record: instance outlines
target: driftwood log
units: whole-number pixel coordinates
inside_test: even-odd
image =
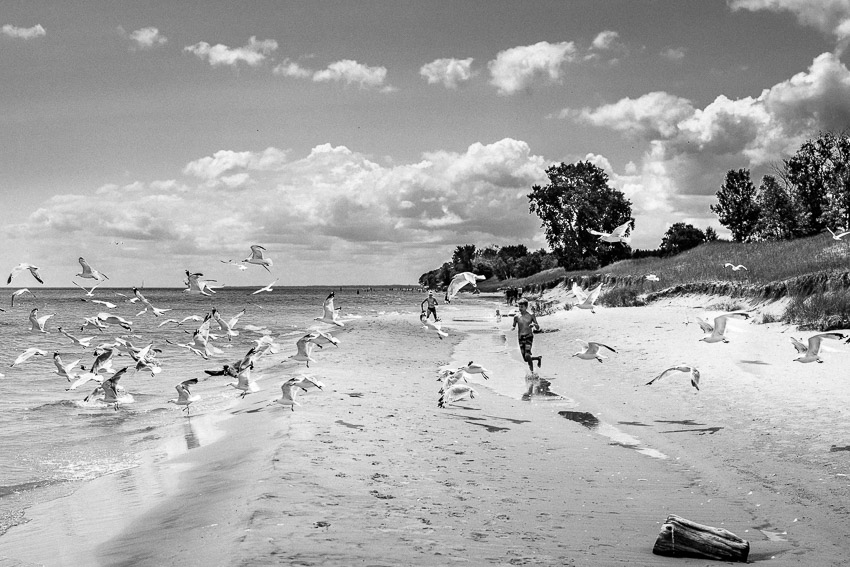
[[[676,557],[698,557],[724,561],[741,562],[746,562],[750,547],[747,541],[724,529],[703,525],[672,514],[667,517],[658,536],[653,549],[653,553],[658,555]]]

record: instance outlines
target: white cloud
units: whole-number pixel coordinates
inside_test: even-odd
[[[447,88],[453,89],[457,87],[459,83],[465,82],[472,78],[474,74],[471,68],[473,58],[462,59],[448,58],[443,58],[424,65],[420,69],[420,74],[427,79],[428,84],[442,84]]]
[[[727,0],[730,7],[733,11],[743,10],[754,11],[790,12],[796,17],[799,23],[816,28],[825,33],[833,35],[838,42],[846,42],[850,37],[850,0]]]
[[[594,39],[591,44],[592,48],[599,50],[608,50],[618,46],[619,33],[611,30],[606,30],[599,33]]]
[[[384,85],[387,73],[387,68],[380,66],[371,67],[352,60],[346,59],[331,63],[326,69],[313,73],[313,81],[320,82],[336,81],[345,83],[347,85],[357,84],[362,88],[378,88],[387,92],[395,89]]]
[[[562,76],[562,67],[566,63],[575,59],[576,48],[573,42],[550,43],[542,41],[532,45],[515,47],[499,52],[494,60],[487,63],[491,74],[491,84],[495,86],[500,94],[507,95],[515,93],[529,87],[537,76],[543,75],[553,82],[559,81]]]
[[[8,24],[1,27],[0,30],[4,34],[13,38],[28,40],[46,35],[46,30],[39,24],[36,25],[29,28],[23,28]]]
[[[566,109],[560,113],[562,118],[572,117],[582,122],[619,131],[639,134],[644,137],[653,138],[658,136],[669,137],[675,134],[680,121],[693,114],[694,109],[689,100],[659,91],[645,94],[636,99],[626,98],[612,104],[603,105],[594,109],[587,107],[580,110]]]
[[[227,150],[220,150],[209,156],[188,163],[183,170],[184,174],[195,176],[210,182],[214,181],[226,172],[236,169],[255,170],[255,171],[274,170],[282,166],[286,160],[286,152],[270,146],[262,152],[258,153],[248,151],[238,152]]]
[[[274,74],[287,77],[304,78],[308,78],[314,75],[315,71],[303,67],[298,63],[289,59],[285,59],[283,62],[274,67],[273,72]]]
[[[167,43],[167,38],[161,34],[157,27],[145,27],[126,34],[126,37],[133,42],[132,45],[133,48],[142,50],[151,49],[161,46]],[[119,32],[125,35],[123,28],[119,27]]]
[[[662,50],[660,54],[662,58],[672,61],[678,62],[684,59],[686,53],[686,49],[682,47],[669,47]]]
[[[192,53],[200,58],[208,61],[212,66],[225,65],[235,66],[241,61],[250,66],[258,66],[263,63],[270,54],[278,48],[277,41],[269,39],[258,41],[253,35],[246,46],[233,48],[220,44],[212,46],[208,43],[202,42],[185,47],[183,51]]]

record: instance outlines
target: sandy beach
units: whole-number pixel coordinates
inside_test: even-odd
[[[227,415],[175,416],[173,435],[138,468],[87,483],[72,495],[27,509],[28,522],[0,536],[0,566],[63,565],[705,565],[717,562],[654,556],[651,550],[663,522],[670,513],[733,532],[751,543],[750,561],[770,561],[771,565],[845,565],[850,552],[847,504],[850,485],[850,426],[845,417],[850,398],[846,385],[850,348],[842,343],[826,345],[823,364],[798,364],[788,336],[809,336],[778,324],[729,323],[729,344],[704,344],[693,316],[715,313],[722,298],[688,297],[640,308],[559,311],[539,319],[543,328],[559,331],[536,335],[534,352],[544,356],[540,374],[558,395],[521,400],[526,378],[509,317],[497,322],[492,304],[460,300],[439,310],[449,337],[443,340],[420,326],[414,314],[389,314],[356,321],[337,349],[323,349],[320,362],[301,370],[322,380],[327,389],[302,394],[294,411],[269,403],[280,395],[279,385],[288,375],[271,364],[258,373],[261,390],[235,403]],[[438,409],[436,371],[473,360],[489,368],[492,378],[469,377],[479,396]],[[601,341],[618,350],[602,363],[572,358],[580,339]],[[698,393],[682,374],[644,385],[666,368],[681,362],[695,364],[703,374]],[[139,514],[126,515],[130,498]]]

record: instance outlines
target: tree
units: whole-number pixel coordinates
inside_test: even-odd
[[[692,225],[681,222],[673,224],[666,232],[662,240],[660,248],[668,255],[674,255],[697,246],[705,241],[705,233]]]
[[[764,175],[759,189],[757,199],[757,205],[760,212],[755,231],[757,237],[764,240],[781,240],[793,238],[797,225],[797,215],[790,195],[772,175]]]
[[[626,245],[600,243],[597,236],[590,234],[587,230],[610,231],[631,219],[631,203],[621,192],[608,186],[608,177],[602,169],[588,161],[571,164],[552,165],[546,171],[550,184],[543,186],[534,185],[528,195],[530,211],[538,215],[542,223],[550,249],[556,255],[561,266],[568,269],[592,268],[629,256],[630,248]],[[630,227],[635,228],[633,220]]]
[[[845,133],[821,132],[817,139],[806,141],[793,156],[783,161],[784,166],[782,174],[791,189],[793,200],[798,216],[799,233],[805,235],[822,232],[826,227],[845,227],[850,225],[850,137]]]
[[[733,240],[737,242],[742,242],[750,238],[754,231],[758,220],[759,213],[755,198],[756,191],[750,179],[750,173],[748,169],[728,170],[724,183],[716,194],[719,203],[710,206],[711,211],[717,214],[720,223],[731,231]]]
[[[473,271],[473,264],[476,254],[476,247],[473,243],[461,246],[457,246],[452,257],[452,262],[456,272],[464,272]]]
[[[713,227],[709,226],[704,232],[705,236],[705,242],[713,242],[718,240],[718,235],[716,231]]]

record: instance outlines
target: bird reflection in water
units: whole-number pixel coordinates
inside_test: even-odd
[[[186,442],[187,450],[189,450],[200,447],[201,445],[200,441],[195,431],[191,422],[191,418],[184,420],[184,435]]]

